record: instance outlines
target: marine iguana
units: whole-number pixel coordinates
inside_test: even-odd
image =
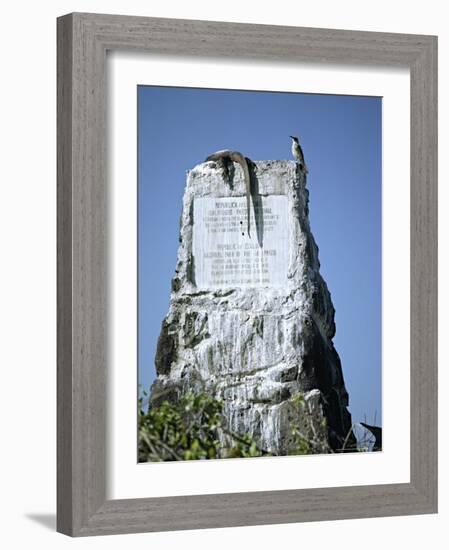
[[[206,161],[218,161],[223,168],[225,177],[229,182],[229,175],[228,162],[235,162],[241,165],[243,171],[246,189],[247,215],[247,228],[248,236],[251,237],[250,232],[250,212],[251,186],[250,174],[248,164],[248,159],[238,151],[226,150],[220,150],[214,153],[213,153],[206,158]]]

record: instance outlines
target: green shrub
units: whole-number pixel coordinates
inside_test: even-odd
[[[176,405],[165,401],[158,407],[152,408],[146,413],[143,409],[143,399],[139,400],[139,462],[154,461],[193,460],[202,459],[261,456],[268,454],[257,447],[256,443],[248,436],[243,436],[232,433],[222,425],[222,403],[204,393],[198,394],[188,393],[182,397]],[[227,441],[226,445],[222,444],[223,438]]]

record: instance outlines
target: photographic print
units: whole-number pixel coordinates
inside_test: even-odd
[[[381,282],[382,98],[375,97],[149,86],[138,86],[138,461],[144,462],[366,452],[382,451],[381,354]]]
[[[57,530],[63,534],[81,536],[273,524],[433,513],[438,510],[437,426],[437,36],[76,13],[58,17],[58,291]],[[315,81],[296,64],[318,62]],[[398,436],[386,438],[395,425]]]

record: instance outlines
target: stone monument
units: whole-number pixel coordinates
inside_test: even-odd
[[[351,417],[347,409],[348,399],[339,358],[332,342],[335,333],[334,310],[327,286],[319,271],[318,249],[309,227],[307,178],[294,161],[250,161],[251,187],[250,230],[248,235],[244,174],[239,164],[232,165],[228,180],[220,163],[209,161],[198,165],[188,172],[180,225],[180,243],[168,314],[163,321],[155,358],[157,375],[151,390],[151,405],[156,406],[166,400],[174,402],[187,391],[204,391],[222,401],[225,423],[233,433],[251,435],[261,448],[273,454],[289,454],[292,443],[292,425],[312,429],[317,453],[342,450],[350,439]],[[290,406],[299,395],[303,401],[300,413]]]

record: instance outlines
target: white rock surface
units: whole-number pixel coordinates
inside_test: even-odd
[[[303,394],[306,404],[299,424],[312,423],[325,450],[328,444],[338,450],[351,427],[351,418],[347,409],[348,401],[339,358],[332,342],[335,333],[334,310],[327,287],[319,272],[318,250],[310,230],[308,215],[308,193],[304,175],[292,161],[259,161],[251,164],[252,193],[251,210],[251,236],[246,235],[246,202],[243,175],[239,165],[235,165],[230,184],[224,180],[222,170],[215,162],[201,163],[188,172],[181,219],[178,258],[168,314],[163,322],[156,357],[157,378],[152,386],[151,401],[155,406],[165,399],[175,400],[185,391],[205,391],[223,400],[226,423],[233,432],[252,435],[263,449],[278,454],[290,452],[292,427],[298,419],[292,417],[292,401],[295,395]],[[327,422],[327,428],[323,428],[323,416]],[[238,256],[224,253],[239,252]]]

